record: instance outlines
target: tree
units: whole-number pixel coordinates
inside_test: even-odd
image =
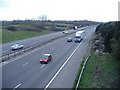
[[[46,15],[42,15],[40,16],[39,17],[39,18],[41,22],[40,28],[44,30],[45,30],[46,22],[48,18],[48,16]]]
[[[39,19],[42,21],[47,21],[48,20],[48,16],[46,15],[43,15],[39,16]]]

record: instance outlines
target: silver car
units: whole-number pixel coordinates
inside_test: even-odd
[[[22,49],[23,47],[23,45],[21,44],[15,44],[11,46],[12,51],[13,50]]]
[[[69,37],[67,40],[67,42],[72,42],[72,37]]]

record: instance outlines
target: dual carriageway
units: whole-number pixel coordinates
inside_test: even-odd
[[[90,43],[91,40],[94,34],[96,27],[94,24],[93,26],[89,26],[83,29],[85,30],[84,39],[79,43],[71,42],[67,42],[67,38],[70,37],[74,37],[75,33],[68,35],[65,36],[65,37],[57,39],[53,41],[41,46],[30,51],[10,59],[2,63],[1,67],[2,69],[2,88],[72,88],[81,62],[82,62],[83,58],[84,57],[89,53]],[[50,34],[34,38],[19,41],[15,41],[25,45],[25,47],[31,46],[39,42],[40,43],[44,42],[56,37],[57,37],[64,34],[60,32],[58,32],[56,33]],[[39,58],[40,60],[42,54],[46,54],[44,53],[49,53],[52,55],[53,59],[52,61],[47,64],[42,64],[39,62]],[[3,54],[5,54],[11,51],[10,48],[10,47],[14,42],[10,43],[9,43],[2,46],[3,52]],[[75,30],[67,30],[70,32],[75,32]]]

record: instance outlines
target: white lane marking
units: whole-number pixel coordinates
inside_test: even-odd
[[[23,66],[24,66],[28,64],[30,62],[27,62],[22,65]]]
[[[67,58],[67,60],[64,62],[64,64],[60,67],[60,69],[57,71],[57,73],[53,76],[53,78],[49,81],[49,83],[45,86],[44,90],[46,90],[57,76],[73,55],[76,52],[80,45],[84,42],[83,41],[75,48],[75,50],[72,52],[72,54]],[[87,36],[83,40],[86,39],[88,35],[91,33],[87,34]],[[91,32],[92,33],[92,32]]]
[[[41,68],[42,68],[46,65],[45,64],[40,67]]]
[[[15,87],[13,90],[14,90],[20,86],[22,84],[19,84],[16,86]]]

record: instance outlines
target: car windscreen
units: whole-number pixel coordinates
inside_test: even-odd
[[[47,60],[48,56],[47,55],[43,55],[45,56],[42,56],[42,58],[46,58]]]
[[[81,38],[81,36],[75,36],[75,38]]]

